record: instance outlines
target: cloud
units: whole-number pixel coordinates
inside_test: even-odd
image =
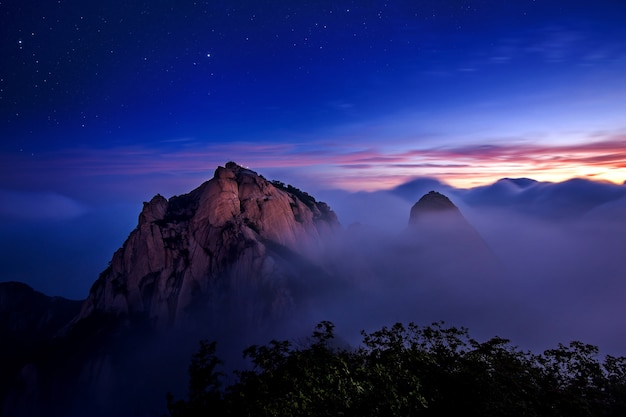
[[[560,63],[567,59],[577,58],[591,49],[586,34],[581,31],[573,30],[562,28],[547,28],[537,34],[537,39],[531,44],[526,47],[527,52],[533,54],[537,54],[544,60],[549,63]]]
[[[626,197],[626,186],[611,183],[594,181],[583,179],[573,179],[558,183],[544,182],[539,182],[527,179],[502,179],[493,184],[474,188],[458,193],[466,204],[478,207],[508,208],[517,212],[532,216],[556,219],[568,219],[574,217],[579,217],[597,208]]]
[[[621,185],[583,180],[549,183],[523,179],[506,179],[487,186],[467,190],[455,188],[431,178],[419,178],[389,191],[366,193],[335,192],[325,196],[341,219],[359,219],[361,226],[348,228],[346,240],[332,250],[340,260],[345,276],[353,279],[359,291],[337,297],[343,302],[328,308],[325,313],[335,312],[340,329],[363,326],[371,328],[397,321],[415,321],[422,323],[444,319],[448,324],[467,326],[478,339],[497,335],[508,338],[523,348],[541,350],[574,340],[597,344],[606,353],[623,355],[626,350],[626,338],[621,330],[624,326],[622,294],[626,291],[624,280],[626,241],[622,238],[626,233],[626,188]],[[448,245],[431,239],[426,246],[407,246],[403,243],[411,205],[430,189],[442,191],[460,208],[464,216],[486,243],[497,260],[495,267],[486,257],[477,264],[471,247],[451,253]]]
[[[521,179],[507,179],[485,186],[468,189],[456,188],[435,178],[416,178],[395,188],[384,191],[352,193],[340,190],[328,190],[312,195],[330,204],[344,226],[345,233],[329,244],[324,270],[335,271],[334,279],[345,284],[339,292],[327,293],[321,288],[306,320],[330,319],[336,322],[340,331],[370,329],[397,321],[415,321],[423,324],[442,319],[453,325],[465,325],[479,338],[497,335],[510,338],[524,348],[543,349],[574,339],[596,344],[613,353],[626,352],[626,339],[623,335],[622,295],[626,289],[623,278],[626,264],[622,254],[626,252],[625,233],[626,193],[623,185],[581,180],[552,183]],[[25,218],[3,225],[0,243],[5,254],[1,268],[7,275],[1,279],[20,279],[50,294],[82,297],[135,224],[141,205],[113,210],[106,206],[82,216],[67,218],[42,228]],[[442,244],[435,239],[415,244],[406,233],[411,206],[425,193],[433,189],[448,195],[493,253],[497,263],[472,250],[450,249],[454,244]],[[41,195],[32,192],[24,202],[41,204]],[[52,201],[68,201],[54,197]]]
[[[211,177],[215,167],[231,160],[253,168],[262,174],[282,169],[288,176],[279,179],[289,182],[296,178],[301,188],[318,189],[338,187],[355,191],[391,188],[416,177],[440,178],[456,186],[472,187],[490,183],[502,177],[530,177],[545,181],[560,181],[576,177],[602,179],[620,183],[626,181],[626,135],[622,132],[601,132],[588,135],[584,141],[567,144],[553,144],[522,137],[506,140],[484,138],[452,144],[436,145],[422,138],[414,142],[390,140],[364,146],[343,138],[326,138],[303,143],[263,143],[246,142],[197,146],[151,148],[138,146],[103,149],[83,148],[39,154],[36,158],[24,159],[5,154],[0,157],[1,187],[10,188],[17,184],[33,189],[49,189],[64,195],[73,195],[70,190],[81,188],[87,193],[105,183],[119,193],[129,195],[141,191],[181,193]]]
[[[0,215],[14,219],[41,220],[63,220],[77,217],[85,213],[87,209],[84,205],[77,201],[62,195],[52,192],[32,192],[4,190],[0,189]]]
[[[609,60],[620,48],[619,44],[612,45],[610,40],[600,38],[583,28],[559,26],[548,26],[527,31],[523,37],[511,38],[505,38],[499,41],[488,54],[488,62],[495,64],[507,64],[520,61],[553,64],[566,62],[584,64],[590,64]]]

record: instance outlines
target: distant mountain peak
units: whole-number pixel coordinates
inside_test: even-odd
[[[456,209],[457,207],[452,203],[448,197],[443,194],[433,190],[428,192],[428,193],[421,197],[417,204],[422,206],[425,208],[431,208],[435,210],[448,209]]]
[[[460,213],[456,205],[445,195],[431,190],[420,198],[411,209],[410,216],[410,224],[417,222],[420,217],[425,214],[448,212],[454,211]]]
[[[512,184],[520,188],[526,188],[537,183],[537,181],[533,179],[529,178],[521,177],[523,178],[510,178],[506,177],[508,178],[503,178],[498,180],[497,183],[502,183],[504,182]]]
[[[477,231],[467,220],[456,205],[444,194],[434,191],[430,191],[422,196],[412,207],[407,231],[408,241],[416,251],[411,255],[419,267],[441,272],[445,275],[459,277],[472,276],[477,283],[480,276],[484,285],[494,277],[494,273],[497,269],[497,261],[494,254]]]

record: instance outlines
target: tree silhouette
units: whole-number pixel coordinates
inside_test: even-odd
[[[371,333],[362,332],[362,342],[358,348],[338,347],[335,339],[334,324],[322,321],[314,330],[308,343],[298,348],[288,341],[274,340],[263,346],[254,345],[244,350],[244,354],[251,362],[251,369],[235,372],[235,382],[223,389],[220,384],[222,373],[217,369],[221,362],[215,355],[215,343],[201,342],[199,351],[192,357],[188,399],[175,401],[168,396],[168,409],[172,417],[220,415],[225,416],[444,416],[454,415],[475,416],[626,416],[626,358],[607,356],[602,364],[599,360],[597,347],[577,342],[558,346],[539,355],[521,351],[506,339],[495,337],[481,343],[471,338],[466,328],[446,327],[443,322],[421,327],[411,322],[407,327],[399,323]]]

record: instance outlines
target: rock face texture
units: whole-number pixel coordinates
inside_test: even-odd
[[[336,217],[327,205],[296,189],[278,182],[270,182],[252,171],[231,162],[216,170],[213,178],[187,194],[166,199],[159,194],[143,206],[138,225],[121,248],[113,256],[111,263],[94,284],[77,320],[81,320],[95,313],[130,314],[145,314],[157,328],[181,325],[203,304],[216,311],[237,310],[251,320],[285,314],[293,304],[293,285],[286,282],[302,280],[302,271],[294,271],[294,264],[312,263],[323,248],[323,238],[340,227]],[[264,292],[264,303],[252,302],[249,296],[260,291]]]

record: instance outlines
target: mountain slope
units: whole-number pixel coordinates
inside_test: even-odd
[[[16,282],[0,283],[0,415],[12,415],[12,413],[4,413],[2,405],[7,399],[7,394],[14,389],[15,384],[21,385],[22,395],[29,403],[36,399],[31,396],[38,390],[38,373],[33,366],[23,366],[35,357],[47,354],[45,347],[58,331],[70,321],[80,310],[81,302],[57,297],[50,297],[34,290],[25,284]],[[29,406],[24,409],[29,413],[35,410]]]
[[[122,248],[115,253],[110,265],[94,284],[78,318],[80,320],[96,312],[119,314],[147,314],[157,327],[181,325],[200,302],[216,311],[224,307],[230,310],[248,310],[247,318],[252,320],[283,314],[293,303],[293,290],[286,281],[298,282],[305,278],[299,271],[293,271],[294,263],[312,262],[323,248],[323,239],[339,227],[335,214],[327,206],[295,188],[269,182],[254,172],[231,162],[217,169],[213,178],[188,194],[166,199],[158,195],[144,205],[137,228],[132,232]],[[248,292],[266,291],[266,305],[252,307]]]

